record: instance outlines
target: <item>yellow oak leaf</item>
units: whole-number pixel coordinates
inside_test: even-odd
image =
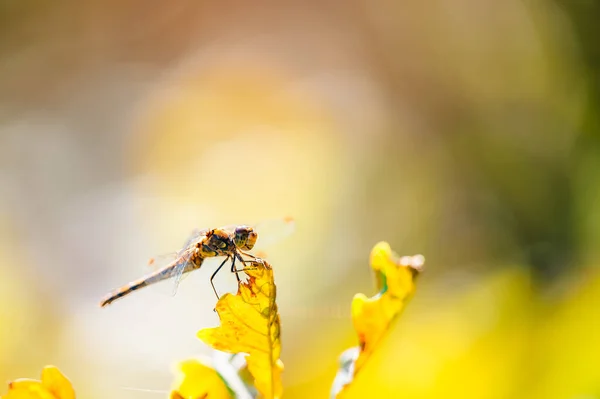
[[[271,267],[266,261],[256,262],[250,267],[243,269],[249,277],[247,282],[240,283],[237,295],[227,294],[223,295],[217,303],[216,310],[220,318],[221,326],[213,328],[204,329],[198,332],[198,337],[207,344],[217,350],[232,353],[247,353],[246,360],[248,369],[254,379],[254,385],[263,398],[271,399],[280,398],[283,392],[281,377],[283,370],[283,364],[279,358],[281,350],[280,333],[280,319],[276,303],[276,287],[274,283],[273,271]]]
[[[9,383],[9,389],[6,395],[0,396],[0,399],[75,399],[75,393],[69,380],[54,366],[46,366],[42,371],[41,380],[25,379],[18,379]]]
[[[232,399],[234,396],[216,370],[196,359],[189,359],[179,363],[177,369],[178,375],[174,384],[170,395],[170,399],[196,399],[200,398],[223,399]]]
[[[423,267],[424,259],[422,255],[399,257],[392,251],[388,243],[380,242],[371,250],[370,264],[375,274],[379,291],[375,296],[369,298],[363,294],[358,294],[353,298],[351,311],[354,327],[358,335],[359,347],[350,349],[343,354],[340,360],[341,366],[332,389],[332,397],[342,398],[353,380],[375,349],[393,322],[401,312],[415,291],[415,279]]]

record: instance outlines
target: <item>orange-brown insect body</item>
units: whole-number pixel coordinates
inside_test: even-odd
[[[229,256],[235,250],[236,246],[229,234],[225,231],[221,229],[214,229],[207,232],[205,238],[197,243],[198,255],[204,258],[208,257],[223,256]]]
[[[212,257],[223,256],[230,258],[236,257],[241,260],[239,252],[252,249],[257,241],[258,235],[251,226],[237,226],[232,233],[223,228],[212,229],[204,232],[188,242],[188,246],[181,251],[176,259],[170,264],[162,269],[147,275],[120,288],[109,294],[101,303],[103,307],[143,287],[198,269],[202,266],[204,259]]]

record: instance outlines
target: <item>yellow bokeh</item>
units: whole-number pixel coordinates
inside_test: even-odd
[[[177,367],[177,378],[173,385],[170,395],[170,399],[193,399],[207,397],[217,399],[232,399],[233,395],[217,372],[211,367],[196,359],[191,359],[180,362]]]
[[[16,380],[9,383],[9,389],[7,394],[0,397],[3,399],[75,399],[75,392],[69,380],[54,366],[46,366],[42,371],[41,380],[23,379]]]
[[[194,354],[207,355],[211,349],[197,340],[196,331],[219,325],[210,281],[214,258],[180,285],[175,298],[145,287],[113,307],[99,310],[98,301],[111,290],[147,274],[146,260],[178,249],[192,230],[293,216],[298,224],[292,237],[262,250],[274,270],[283,336],[268,365],[279,374],[279,356],[286,366],[280,386],[286,399],[327,396],[337,371],[339,354],[357,343],[355,325],[370,356],[356,382],[357,397],[495,399],[584,399],[600,397],[599,271],[600,209],[600,97],[598,93],[599,1],[554,0],[345,2],[235,2],[186,1],[152,3],[90,0],[85,2],[5,2],[0,10],[0,175],[0,382],[35,375],[44,364],[61,364],[85,399],[139,399],[170,392],[169,364]],[[394,300],[379,309],[370,295],[387,283],[389,292],[413,293],[408,273],[373,287],[367,262],[372,243],[385,239],[401,254],[423,253],[429,265],[408,308]],[[215,276],[216,291],[229,301],[237,288],[235,276],[227,272]],[[198,386],[185,385],[179,396],[202,395]],[[353,321],[353,314],[371,315],[379,322]],[[43,380],[28,386],[39,390],[18,395],[42,395]],[[191,363],[187,385],[202,367]],[[265,323],[257,313],[247,319]]]

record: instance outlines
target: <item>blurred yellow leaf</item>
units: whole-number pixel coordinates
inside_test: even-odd
[[[42,372],[41,381],[30,379],[17,379],[9,384],[9,390],[7,394],[0,397],[0,399],[75,399],[75,393],[69,380],[54,366],[46,366]]]
[[[526,397],[535,399],[586,398],[600,397],[600,271],[596,266],[582,272],[578,281],[572,282],[567,295],[558,302],[546,301],[547,312],[538,324],[535,339],[537,349],[536,358],[539,369],[535,379],[530,379],[531,391]]]
[[[189,359],[178,364],[178,376],[174,384],[170,395],[170,399],[196,399],[200,398],[223,399],[230,399],[234,397],[221,377],[213,368],[196,359]]]
[[[394,254],[387,242],[380,242],[374,246],[371,253],[370,264],[375,273],[379,293],[369,299],[363,294],[356,294],[352,302],[352,317],[355,329],[358,335],[359,347],[350,349],[343,354],[340,360],[341,368],[336,377],[332,392],[339,399],[352,388],[350,383],[361,369],[376,348],[391,324],[401,312],[415,290],[414,280],[424,264],[424,259],[423,255],[408,256],[400,258]]]
[[[276,288],[274,282],[273,271],[269,263],[254,263],[253,268],[246,268],[245,271],[249,278],[247,282],[240,284],[237,295],[226,294],[222,296],[215,307],[222,322],[220,327],[204,329],[198,332],[198,337],[207,344],[218,350],[231,353],[247,353],[246,360],[248,368],[254,379],[255,387],[264,398],[279,398],[282,394],[281,374],[283,370],[283,364],[279,358],[281,350],[280,333],[280,320],[276,303]]]

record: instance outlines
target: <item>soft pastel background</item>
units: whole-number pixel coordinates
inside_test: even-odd
[[[356,343],[348,310],[354,292],[374,293],[367,257],[373,244],[384,238],[399,254],[425,254],[427,271],[420,279],[417,295],[372,361],[366,386],[372,397],[600,399],[600,117],[599,74],[600,2],[579,0],[289,1],[30,1],[1,0],[0,9],[0,381],[37,376],[44,364],[56,364],[73,382],[80,398],[159,398],[170,388],[172,362],[210,351],[194,336],[197,330],[217,324],[208,267],[185,280],[175,298],[150,288],[101,310],[97,303],[105,293],[142,274],[148,257],[178,249],[192,228],[254,222],[290,214],[298,221],[295,235],[268,250],[276,271],[282,321],[286,398],[327,397],[341,351]],[[217,278],[220,291],[235,289],[235,279],[226,272]]]

